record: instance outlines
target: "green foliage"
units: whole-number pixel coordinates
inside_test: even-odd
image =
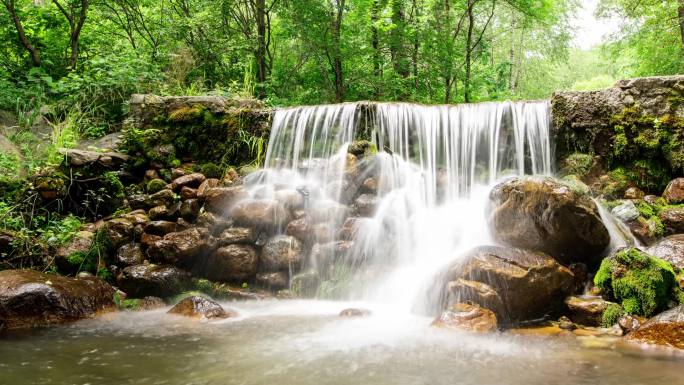
[[[602,317],[601,326],[608,328],[616,324],[621,316],[625,314],[624,310],[621,305],[615,304],[611,304],[603,311]]]
[[[208,163],[201,165],[197,170],[208,178],[213,178],[220,179],[223,175],[223,169],[219,166],[213,163]]]
[[[146,190],[148,194],[153,194],[162,190],[166,187],[166,183],[164,180],[158,179],[153,179],[148,182],[146,186]]]
[[[573,153],[566,158],[563,162],[562,169],[563,174],[568,175],[575,175],[581,178],[587,175],[594,164],[594,160],[592,155],[588,154],[578,153]]]
[[[116,306],[119,310],[126,311],[136,311],[140,309],[140,299],[122,299],[120,294],[117,291],[114,295],[113,300]]]
[[[675,290],[675,275],[673,269],[667,262],[649,255],[635,248],[629,248],[620,251],[613,256],[603,260],[594,280],[595,285],[611,298],[621,303],[626,313],[644,316],[648,317],[661,310],[666,308]]]

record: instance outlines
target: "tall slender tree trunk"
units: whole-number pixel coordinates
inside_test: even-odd
[[[447,58],[444,58],[444,60],[448,60],[446,73],[444,77],[444,103],[448,105],[451,101],[452,75],[452,69],[453,65],[451,56]],[[451,25],[451,21],[450,12],[451,12],[449,0],[444,0],[444,4],[443,8],[444,12],[444,19],[443,28],[448,31],[447,27]],[[446,33],[444,37],[448,40],[448,33]]]
[[[334,76],[335,96],[335,100],[338,102],[343,102],[345,98],[345,90],[341,46],[341,31],[345,4],[345,0],[336,0],[336,9],[333,9],[331,21],[332,19],[332,53],[331,64]]]
[[[680,33],[682,44],[682,50],[683,60],[684,58],[684,0],[679,0],[678,17],[679,25],[680,29]]]
[[[265,85],[268,77],[268,67],[266,61],[267,52],[266,41],[267,25],[265,0],[255,0],[255,15],[257,30],[257,46],[255,52],[255,57],[257,68],[257,97],[263,100],[266,96],[266,89]]]
[[[470,89],[471,87],[471,81],[472,51],[474,47],[472,47],[472,38],[474,26],[474,22],[473,7],[472,0],[468,0],[468,5],[467,13],[468,19],[468,25],[466,45],[465,71],[464,88],[464,99],[467,104],[471,101]]]
[[[375,99],[378,99],[380,95],[380,85],[382,77],[381,66],[381,56],[379,38],[379,33],[377,24],[379,20],[380,0],[373,0],[371,12],[371,20],[372,24],[371,28],[372,32],[371,42],[373,50],[373,73],[375,78],[374,93]]]
[[[420,8],[418,7],[417,0],[413,0],[413,41],[412,64],[413,74],[415,91],[417,94],[419,88],[418,71],[418,60],[420,45],[420,35],[419,30],[420,16]]]
[[[40,52],[36,47],[32,45],[30,41],[26,35],[21,20],[18,15],[13,0],[2,0],[14,24],[19,40],[21,44],[29,53],[31,58],[31,62],[34,67],[40,67],[41,63]]]

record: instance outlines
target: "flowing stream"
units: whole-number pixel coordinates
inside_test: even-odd
[[[592,337],[566,338],[504,334],[475,335],[431,328],[430,287],[441,268],[472,247],[493,243],[484,220],[489,191],[494,183],[508,175],[553,174],[548,102],[514,103],[507,102],[452,106],[424,106],[405,104],[381,104],[371,110],[363,103],[283,109],[275,114],[265,169],[249,176],[245,182],[252,197],[276,196],[284,190],[296,190],[304,196],[316,227],[312,243],[331,243],[352,207],[357,207],[361,198],[348,192],[362,187],[375,192],[363,198],[373,202],[374,212],[352,223],[350,240],[334,242],[332,253],[314,245],[305,266],[324,277],[316,300],[256,301],[223,304],[237,310],[240,317],[223,321],[202,322],[166,314],[166,309],[142,312],[121,312],[23,336],[17,336],[0,341],[0,383],[13,384],[360,384],[596,384],[621,384],[681,383],[681,364],[625,355],[611,348],[615,341]],[[374,141],[362,151],[378,155],[365,157],[353,166],[346,160],[350,144],[361,135]],[[369,317],[347,319],[336,316],[343,308],[370,308]]]

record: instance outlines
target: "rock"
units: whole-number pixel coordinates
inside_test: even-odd
[[[145,171],[144,177],[144,181],[148,182],[155,179],[160,179],[160,177],[158,171],[154,169],[149,169]]]
[[[165,189],[166,187],[166,182],[160,178],[156,178],[149,181],[146,185],[146,190],[148,194],[153,194],[161,191]]]
[[[167,234],[177,231],[177,225],[175,222],[165,221],[152,221],[146,225],[144,230],[146,233],[164,237]]]
[[[684,178],[676,178],[669,183],[666,188],[663,194],[663,198],[667,199],[667,203],[674,204],[684,203]]]
[[[171,178],[175,180],[176,179],[180,178],[186,175],[186,172],[183,168],[177,167],[171,169]]]
[[[370,194],[362,194],[355,200],[354,205],[359,216],[370,217],[374,215],[376,208],[380,200],[374,195]]]
[[[195,219],[199,215],[201,207],[199,201],[196,199],[186,199],[180,207],[180,216],[185,219],[191,221]]]
[[[673,269],[667,262],[653,257],[636,248],[626,248],[619,250],[609,257],[603,260],[599,269],[594,278],[594,284],[601,289],[602,293],[609,299],[621,304],[625,312],[636,315],[651,316],[657,311],[665,309],[672,298],[673,290],[676,284]]]
[[[164,189],[149,196],[145,203],[148,208],[158,206],[165,206],[169,207],[175,202],[176,198],[175,194],[170,189]]]
[[[562,316],[558,321],[558,327],[563,330],[566,330],[571,331],[577,329],[577,327],[568,317],[564,316]]]
[[[207,190],[203,195],[206,205],[206,209],[218,215],[222,215],[230,213],[234,206],[240,201],[247,197],[247,192],[243,186],[237,186],[233,187],[218,187]]]
[[[307,212],[309,215],[312,223],[319,223],[323,222],[328,223],[343,223],[350,211],[347,206],[331,200],[324,200],[322,201],[317,201],[307,208]]]
[[[260,273],[256,275],[256,281],[262,286],[271,290],[277,291],[278,290],[287,289],[289,286],[289,276],[287,272],[278,271],[280,272],[264,273]]]
[[[198,228],[192,228],[184,231],[169,233],[162,238],[154,242],[149,246],[148,253],[151,258],[155,261],[167,263],[187,268],[193,267],[197,257],[209,251],[209,235],[206,229]]]
[[[191,284],[190,274],[173,266],[146,264],[126,267],[117,278],[117,283],[120,289],[124,291],[129,297],[138,298],[152,296],[164,298],[176,295],[190,288]]]
[[[232,310],[225,311],[217,302],[200,296],[193,296],[185,298],[168,311],[169,314],[175,314],[193,318],[197,318],[210,319],[219,318],[223,319],[237,316],[236,312]]]
[[[232,227],[223,231],[220,235],[217,240],[219,245],[223,246],[231,244],[254,244],[257,239],[257,234],[252,228],[242,227]]]
[[[144,210],[136,210],[129,213],[123,215],[120,217],[127,220],[134,226],[141,225],[145,225],[149,222],[149,218],[146,214]]]
[[[494,246],[483,246],[470,251],[446,272],[448,300],[449,304],[470,302],[492,310],[496,315],[498,321],[507,324],[539,319],[562,307],[563,300],[571,293],[574,287],[574,277],[572,272],[544,253]]]
[[[281,203],[273,200],[263,200],[247,199],[237,204],[231,209],[230,214],[233,220],[237,225],[249,227],[255,227],[261,229],[275,229],[284,227],[290,220],[290,216]]]
[[[663,346],[677,349],[684,350],[684,304],[659,314],[646,322],[626,337],[628,341],[638,343]]]
[[[622,330],[625,335],[630,333],[638,329],[645,319],[636,316],[628,315],[622,315],[618,320],[618,325]]]
[[[315,244],[312,248],[311,255],[311,260],[315,261],[320,268],[332,266],[337,261],[345,260],[345,257],[355,244],[351,241],[334,241],[332,242]]]
[[[625,191],[624,198],[627,199],[635,199],[633,200],[643,199],[645,195],[645,193],[641,190],[636,187],[630,187]]]
[[[662,229],[659,230],[660,223],[658,223],[656,218],[649,218],[648,220],[642,217],[640,217],[635,220],[628,222],[627,225],[632,234],[644,245],[650,245],[654,243],[660,234],[659,233]]]
[[[186,186],[185,186],[181,188],[181,190],[180,195],[182,200],[195,199],[197,198],[197,190]]]
[[[143,262],[144,258],[141,248],[140,244],[134,243],[129,243],[121,246],[117,251],[115,257],[117,265],[122,266],[130,266],[140,264]]]
[[[46,274],[31,270],[5,270],[0,272],[0,329],[21,329],[45,326],[77,320],[93,316],[97,313],[114,309],[113,295],[115,291],[111,286],[98,278],[71,278]]]
[[[218,187],[220,182],[219,180],[220,179],[210,178],[204,181],[198,188],[196,194],[197,198],[203,200],[205,199],[206,193],[209,190]]]
[[[565,299],[565,304],[568,310],[568,315],[572,321],[578,324],[586,326],[592,326],[596,327],[601,326],[603,313],[609,305],[614,304],[599,297],[587,296],[572,296]]]
[[[580,262],[592,265],[610,243],[610,236],[600,217],[597,206],[589,196],[575,191],[553,179],[538,177],[536,178],[513,178],[501,183],[493,188],[490,195],[491,204],[489,222],[492,232],[498,240],[516,247],[546,252],[565,264]]]
[[[301,241],[306,242],[310,239],[312,233],[311,230],[311,226],[309,218],[306,216],[294,220],[288,223],[285,230],[285,234],[295,237]]]
[[[369,316],[371,315],[371,311],[367,309],[357,308],[349,308],[341,311],[339,314],[340,317],[350,318],[365,317]]]
[[[668,208],[660,212],[659,217],[665,227],[667,233],[674,234],[680,233],[684,233],[684,208]]]
[[[207,278],[213,281],[230,282],[241,283],[249,281],[253,278],[257,271],[259,260],[256,250],[252,246],[233,244],[218,249],[207,258],[205,270]]]
[[[623,222],[627,222],[632,221],[638,218],[640,214],[635,204],[631,201],[627,200],[622,202],[622,203],[612,209],[611,212],[612,214]]]
[[[377,193],[378,185],[377,179],[373,178],[374,177],[369,177],[363,181],[361,188],[363,193],[375,194]]]
[[[143,233],[140,238],[140,243],[145,249],[149,249],[154,243],[162,239],[162,237],[160,236],[150,234],[146,233]]]
[[[489,310],[475,305],[471,305],[463,303],[456,303],[447,310],[442,313],[432,324],[432,326],[440,328],[456,330],[461,330],[477,332],[493,332],[497,330],[497,319],[495,314]]]
[[[55,253],[55,262],[60,269],[60,271],[74,273],[74,268],[78,269],[80,266],[73,266],[68,260],[70,256],[77,254],[84,256],[90,252],[93,246],[95,234],[89,231],[78,231],[68,243],[58,248]]]
[[[657,205],[660,198],[654,195],[647,195],[645,196],[644,196],[643,200],[650,205]]]
[[[172,181],[171,186],[172,190],[176,191],[180,191],[184,187],[197,188],[207,179],[204,175],[200,173],[192,173],[192,174],[181,176],[177,178]]]
[[[126,243],[130,242],[132,239],[134,227],[129,221],[123,218],[117,218],[110,221],[106,222],[105,226],[105,230],[108,238],[113,248],[117,248]]]
[[[319,287],[321,282],[320,277],[316,271],[311,270],[296,275],[292,277],[291,284],[291,291],[294,296],[302,298],[312,298],[316,296]]]
[[[666,261],[676,268],[684,270],[684,234],[679,234],[677,235],[673,235],[663,239],[656,244],[647,249],[646,252],[649,254]]]
[[[283,205],[287,209],[293,210],[298,209],[303,207],[304,203],[304,196],[299,191],[292,189],[277,190],[274,195],[274,199]]]
[[[198,216],[195,222],[196,226],[208,228],[211,233],[215,235],[219,234],[225,230],[233,225],[233,222],[220,216],[207,212],[201,212]]]
[[[0,230],[0,257],[4,254],[10,254],[14,249],[13,243],[15,239],[15,234],[9,231],[5,230]]]
[[[150,296],[139,299],[137,306],[137,310],[141,311],[152,310],[162,308],[166,306],[166,304],[162,298],[151,296]]]
[[[153,208],[149,210],[148,215],[151,220],[156,221],[170,219],[171,217],[168,210],[166,206],[162,205],[154,207]]]
[[[304,255],[300,241],[291,236],[283,235],[278,235],[269,239],[262,249],[261,254],[261,265],[268,270],[279,270],[298,269],[301,265],[303,261]]]
[[[96,164],[110,169],[114,169],[126,163],[131,158],[127,155],[114,152],[108,152],[104,153],[100,152],[75,149],[66,149],[62,148],[58,151],[65,156],[66,162],[70,167],[82,167]]]

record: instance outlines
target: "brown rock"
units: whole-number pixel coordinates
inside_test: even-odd
[[[240,227],[232,227],[223,231],[220,235],[217,240],[219,245],[223,246],[231,244],[254,244],[257,239],[257,234],[252,228]]]
[[[122,266],[129,266],[143,263],[144,257],[140,244],[134,243],[123,244],[116,252],[115,258],[117,265]]]
[[[199,215],[201,207],[199,201],[196,199],[186,199],[180,207],[180,216],[185,219],[191,221],[195,219]]]
[[[277,190],[274,195],[274,199],[280,203],[286,208],[291,210],[296,209],[302,208],[304,204],[304,197],[299,191],[292,189]]]
[[[233,244],[218,249],[207,258],[206,265],[206,275],[209,280],[216,281],[242,283],[252,279],[257,271],[259,260],[256,250],[252,246]]]
[[[374,214],[379,201],[379,200],[375,195],[369,194],[362,194],[355,200],[354,204],[357,214],[364,217],[370,217]]]
[[[510,179],[494,187],[490,195],[491,204],[489,223],[493,234],[500,241],[516,247],[546,252],[565,264],[580,262],[590,265],[597,264],[603,252],[610,243],[610,238],[607,230],[602,221],[595,203],[588,195],[576,191],[552,178],[540,177]]]
[[[663,193],[663,197],[671,204],[675,204],[684,203],[684,178],[676,178],[670,182]]]
[[[498,320],[506,324],[539,319],[552,312],[561,308],[563,300],[574,290],[574,277],[572,272],[544,253],[494,246],[484,246],[470,251],[446,272],[448,300],[449,304],[470,302],[492,310],[496,315]]]
[[[630,333],[633,331],[638,329],[643,322],[646,320],[638,316],[628,315],[622,315],[618,320],[618,324],[621,329],[625,335]]]
[[[362,190],[364,193],[368,193],[373,194],[377,193],[378,185],[378,183],[376,179],[372,177],[365,179],[362,184]]]
[[[75,274],[74,268],[69,262],[68,259],[71,255],[78,253],[84,255],[88,254],[93,246],[95,235],[89,231],[78,231],[68,243],[58,248],[55,253],[55,262],[62,272],[69,271]],[[79,268],[76,265],[75,268]]]
[[[289,288],[289,276],[287,272],[278,271],[280,272],[262,273],[257,274],[256,279],[259,284],[264,287],[275,291]]]
[[[120,289],[124,291],[129,297],[136,298],[151,296],[166,298],[176,295],[190,288],[191,282],[189,273],[175,267],[166,265],[160,265],[146,264],[130,266],[124,269],[117,279],[117,283]]]
[[[684,350],[684,304],[659,314],[646,322],[627,336],[627,340],[631,342],[668,347],[677,349]]]
[[[268,270],[281,270],[298,269],[301,265],[303,261],[304,255],[301,242],[292,236],[278,235],[269,239],[263,247],[261,253],[261,263],[264,268]]]
[[[665,260],[678,269],[684,269],[684,234],[676,234],[663,239],[656,244],[646,250],[647,253],[661,259]]]
[[[176,198],[175,194],[170,189],[165,189],[160,191],[149,196],[147,200],[147,207],[164,206],[171,206],[175,202]]]
[[[207,191],[214,188],[219,186],[220,181],[218,179],[212,178],[208,178],[210,179],[207,179],[201,184],[197,190],[196,194],[198,199],[204,199]]]
[[[624,198],[627,199],[643,199],[645,195],[645,193],[641,190],[636,187],[630,187],[625,191]]]
[[[669,208],[664,210],[660,213],[659,217],[665,227],[667,233],[674,234],[680,233],[684,233],[684,208]]]
[[[450,309],[442,313],[432,324],[432,326],[440,328],[456,330],[461,330],[477,332],[493,332],[497,330],[497,319],[495,314],[489,310],[478,306],[461,303],[456,303],[450,307]]]
[[[192,188],[185,186],[184,185],[181,189],[180,195],[182,200],[195,199],[197,198],[197,189]]]
[[[155,261],[172,264],[178,266],[189,268],[193,266],[198,256],[208,252],[210,247],[210,237],[207,231],[201,228],[192,228],[184,231],[169,233],[162,238],[154,242],[149,246],[148,255]]]
[[[573,322],[586,326],[600,326],[602,322],[602,315],[606,308],[613,303],[604,300],[600,297],[586,296],[572,296],[565,299],[565,304],[568,309],[568,315]]]
[[[229,213],[236,204],[247,196],[247,193],[243,186],[236,186],[234,187],[218,187],[207,190],[203,195],[206,205],[207,210],[217,214],[222,215]]]
[[[272,200],[267,200],[247,199],[237,204],[230,210],[230,214],[233,220],[237,225],[249,227],[254,227],[262,229],[275,229],[283,227],[289,222],[290,216],[287,210],[279,202]]]
[[[153,221],[146,225],[144,230],[146,233],[161,236],[163,237],[167,234],[177,231],[177,225],[175,222],[165,221]]]
[[[208,319],[237,317],[236,311],[230,310],[226,311],[215,301],[199,296],[193,296],[184,299],[167,312],[170,314],[175,314],[193,318],[204,318]]]
[[[371,311],[367,309],[357,308],[349,308],[341,311],[339,314],[340,317],[350,318],[365,317],[369,316],[371,315]]]
[[[0,329],[20,329],[38,327],[72,321],[92,316],[99,312],[114,310],[113,296],[115,290],[102,280],[94,277],[84,278],[70,278],[54,275],[50,275],[31,270],[5,270],[0,272]]]
[[[171,184],[171,188],[175,191],[180,191],[184,187],[197,188],[207,179],[204,175],[200,173],[194,173],[182,176],[173,180]]]
[[[126,243],[131,241],[132,239],[134,227],[129,221],[123,218],[117,218],[110,221],[106,222],[105,229],[108,238],[113,248],[117,248]]]

